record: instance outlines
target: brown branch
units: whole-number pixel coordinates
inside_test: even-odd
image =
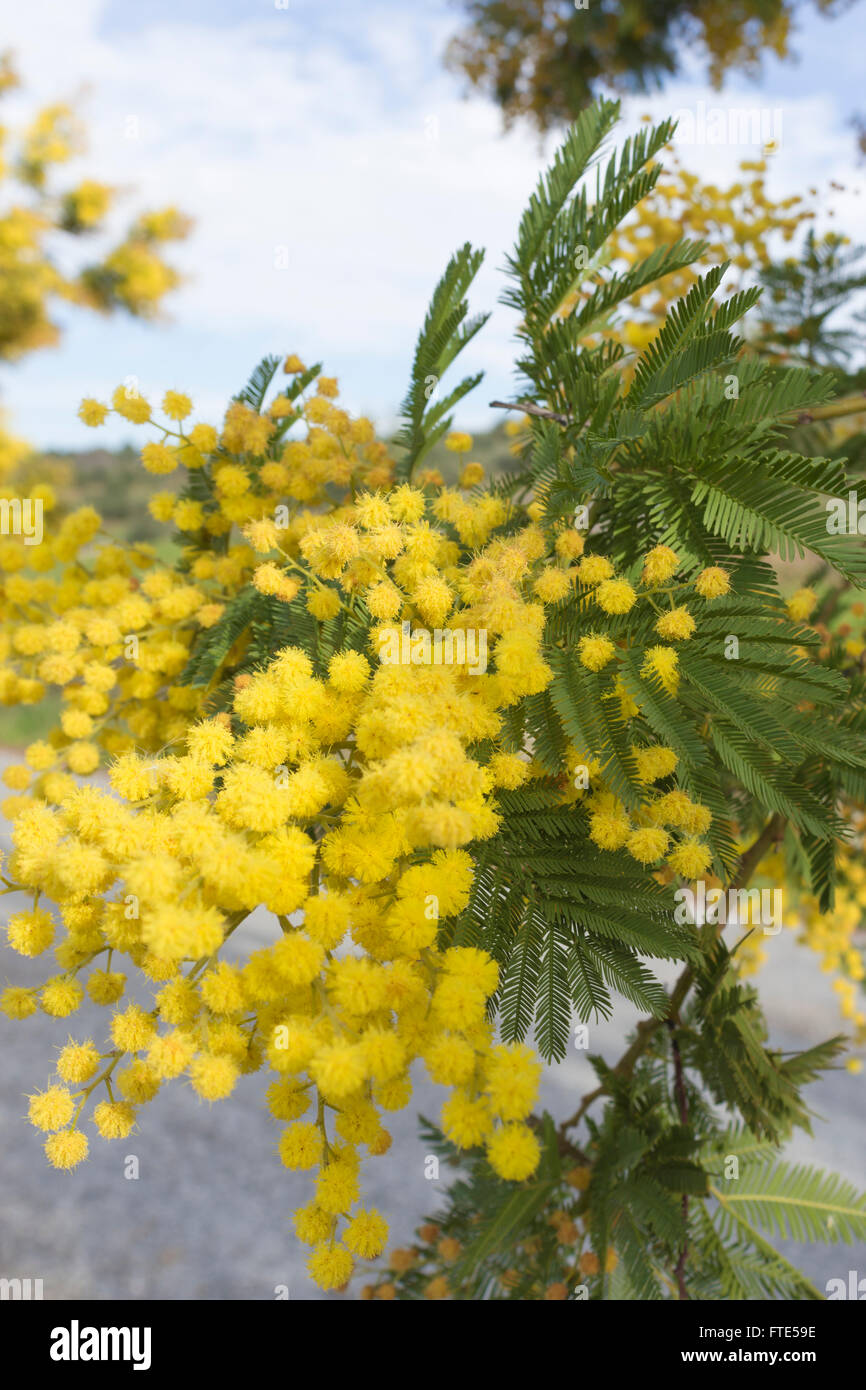
[[[681,1054],[673,1020],[669,1018],[667,1024],[671,1037],[671,1042],[674,1064],[674,1088],[680,1122],[685,1127],[688,1123],[688,1105]],[[689,1208],[688,1193],[682,1195],[682,1210],[684,1226],[684,1234],[683,1245],[678,1258],[675,1270],[679,1299],[688,1301],[690,1297],[685,1282],[685,1269],[688,1253],[688,1220]]]
[[[575,422],[570,417],[554,412],[544,407],[538,406],[531,402],[505,402],[497,400],[489,403],[491,408],[500,408],[508,410],[519,410],[529,415],[552,421],[566,427]]]
[[[792,418],[791,423],[798,426],[857,414],[866,413],[866,392],[861,395],[841,399],[804,411],[792,411],[784,413],[779,417],[783,420]],[[573,418],[538,405],[530,401],[507,402],[496,400],[489,403],[490,408],[499,408],[509,410],[519,410],[528,415],[552,421],[565,428],[575,423]]]
[[[740,859],[736,875],[730,887],[737,889],[745,887],[761,860],[773,844],[781,840],[784,830],[785,820],[777,811],[770,819],[762,832]]]
[[[855,414],[866,413],[866,392],[856,396],[843,398],[802,412],[787,412],[787,415],[795,415],[794,424],[799,425],[810,424],[818,421],[838,418]]]

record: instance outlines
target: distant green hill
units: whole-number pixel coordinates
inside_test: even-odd
[[[148,474],[140,464],[138,450],[129,445],[117,450],[53,451],[49,457],[68,469],[69,483],[63,487],[63,498],[67,506],[91,505],[105,518],[107,531],[122,541],[154,541],[165,536],[165,528],[153,519],[148,509],[148,502],[155,492],[170,490],[178,484],[173,476],[162,478]],[[495,429],[475,436],[472,452],[457,457],[439,443],[425,460],[425,466],[438,468],[447,482],[454,483],[464,462],[477,460],[484,466],[488,477],[492,478],[515,467],[515,459],[511,452],[512,441],[505,432],[504,423]]]
[[[49,459],[56,460],[68,470],[69,482],[62,490],[64,505],[75,507],[92,505],[106,521],[106,530],[122,541],[154,541],[165,532],[163,525],[154,520],[148,509],[148,503],[154,492],[172,489],[172,478],[155,478],[144,470],[137,450],[128,445],[118,450],[95,449],[84,451],[53,452]]]

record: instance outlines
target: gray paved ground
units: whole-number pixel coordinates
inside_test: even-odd
[[[212,1106],[200,1102],[185,1083],[171,1083],[142,1114],[142,1131],[110,1145],[95,1138],[89,1162],[69,1175],[52,1171],[43,1157],[40,1137],[25,1119],[27,1093],[48,1083],[56,1048],[64,1042],[69,1027],[40,1015],[18,1025],[0,1018],[0,1277],[42,1278],[47,1299],[273,1299],[277,1285],[287,1285],[292,1299],[358,1296],[318,1294],[305,1276],[302,1252],[289,1226],[290,1211],[310,1194],[309,1176],[288,1174],[275,1156],[276,1127],[263,1106],[264,1076],[247,1077],[233,1098]],[[390,1118],[395,1141],[389,1154],[366,1164],[365,1197],[389,1216],[395,1241],[407,1239],[421,1215],[437,1205],[436,1184],[424,1179],[424,1148],[416,1136],[416,1111],[435,1117],[444,1094],[420,1073],[411,1108]],[[813,959],[785,933],[770,940],[771,960],[760,977],[774,1041],[785,1048],[805,1047],[838,1030],[835,995]],[[863,1108],[864,1079],[842,1071],[823,1078],[808,1093],[816,1113],[815,1137],[797,1136],[790,1156],[838,1170],[865,1187]],[[828,1279],[857,1269],[866,1276],[866,1246],[800,1247],[782,1246],[822,1289]],[[574,1110],[575,1100],[594,1083],[584,1056],[576,1052],[547,1074],[542,1101],[559,1119]],[[614,1023],[592,1030],[591,1049],[615,1060],[634,1015],[623,1004]],[[6,952],[0,976],[27,983],[28,964]],[[262,931],[254,920],[232,939],[240,951]],[[124,1158],[131,1153],[139,1157],[139,1180],[124,1178]],[[104,1011],[93,1008],[94,1024],[97,1040],[104,1035]],[[87,1036],[83,1011],[70,1020],[77,1036]]]

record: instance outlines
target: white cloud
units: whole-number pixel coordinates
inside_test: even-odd
[[[9,381],[5,394],[26,431],[39,443],[94,441],[71,420],[79,394],[131,372],[190,389],[209,404],[237,384],[239,345],[252,357],[280,348],[327,356],[328,368],[341,374],[349,406],[389,414],[403,391],[408,359],[430,291],[452,250],[466,239],[489,248],[472,307],[492,307],[501,289],[500,267],[521,209],[544,161],[536,135],[524,129],[502,136],[498,111],[477,97],[466,102],[438,59],[455,14],[446,6],[415,10],[379,3],[327,14],[307,3],[213,27],[187,22],[168,23],[140,14],[134,31],[104,25],[106,7],[95,0],[78,0],[74,7],[34,0],[8,15],[6,40],[17,52],[30,94],[49,99],[89,83],[84,109],[92,136],[87,171],[137,191],[118,223],[135,207],[176,203],[198,221],[192,240],[173,254],[190,280],[170,305],[174,325],[156,335],[117,319],[95,330],[75,322],[61,351],[32,357]],[[821,96],[763,102],[784,107],[784,137],[773,167],[773,194],[800,191],[805,182],[852,181],[853,142],[831,100]],[[491,391],[508,390],[511,319],[500,309],[466,363],[491,369]],[[655,98],[627,102],[629,126],[646,110],[658,115],[716,97],[700,85],[680,83]],[[742,148],[694,149],[697,155],[719,179],[734,177]],[[470,422],[478,423],[491,392],[482,386]],[[139,121],[137,139],[127,135],[130,115]],[[853,195],[839,195],[847,218]],[[729,97],[729,105],[753,104],[753,99]]]

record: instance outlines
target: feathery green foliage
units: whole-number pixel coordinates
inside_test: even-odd
[[[698,807],[715,877],[725,890],[744,890],[773,850],[792,888],[831,908],[851,804],[866,798],[866,678],[842,641],[829,641],[820,616],[846,587],[866,584],[866,552],[859,537],[829,533],[824,499],[846,494],[851,478],[840,451],[808,452],[801,419],[831,401],[838,376],[809,360],[790,369],[734,332],[759,299],[758,288],[720,299],[725,266],[710,268],[670,311],[651,344],[631,362],[604,332],[637,290],[702,257],[702,244],[678,242],[619,272],[603,254],[610,234],[656,185],[670,122],[643,131],[602,162],[619,106],[605,99],[582,113],[531,197],[508,262],[504,302],[519,314],[516,405],[528,413],[526,437],[516,469],[493,490],[509,504],[503,540],[531,522],[579,531],[588,550],[639,591],[644,557],[657,546],[676,551],[678,587],[645,585],[641,601],[603,618],[617,658],[591,670],[580,651],[600,623],[595,584],[572,570],[564,597],[545,606],[543,651],[550,683],[508,708],[497,744],[535,762],[532,783],[498,793],[498,826],[471,848],[475,879],[466,909],[440,930],[440,946],[481,947],[500,965],[491,1019],[505,1042],[531,1041],[547,1061],[566,1057],[575,1021],[592,1026],[627,999],[643,1016],[618,1064],[591,1057],[599,1084],[558,1129],[549,1115],[531,1120],[542,1154],[536,1174],[516,1188],[495,1176],[479,1151],[461,1155],[435,1130],[426,1133],[436,1155],[462,1169],[417,1245],[418,1259],[396,1282],[398,1298],[422,1298],[431,1278],[443,1278],[453,1296],[486,1299],[556,1296],[603,1298],[809,1298],[821,1296],[772,1246],[775,1238],[852,1240],[866,1235],[866,1202],[847,1181],[779,1161],[791,1132],[812,1123],[803,1088],[838,1058],[844,1038],[784,1056],[771,1044],[758,993],[737,972],[739,943],[711,921],[685,921],[676,911],[685,883],[668,867],[643,862],[624,843],[602,848],[593,820],[601,805],[638,819],[669,792],[685,793]],[[334,652],[367,648],[373,618],[355,595],[326,623],[315,620],[300,597],[289,604],[249,589],[238,595],[202,640],[181,680],[208,687],[216,708],[234,679],[289,643],[302,648],[321,675]],[[399,433],[397,477],[406,482],[451,426],[453,408],[480,379],[469,375],[440,397],[440,380],[487,319],[469,315],[467,295],[483,255],[466,244],[454,255],[434,293],[417,345]],[[792,616],[779,585],[779,563],[808,557],[816,566],[817,624]],[[649,657],[659,646],[659,623],[676,603],[696,615],[694,632],[672,637],[677,679],[663,679]],[[676,775],[644,780],[640,754],[661,745],[676,755]],[[259,410],[277,367],[266,358],[241,397]],[[698,578],[709,567],[725,571],[730,591],[709,601]],[[677,983],[665,989],[657,961],[676,964]],[[497,751],[489,742],[473,750],[483,764]],[[437,1244],[442,1234],[458,1248],[446,1260]]]
[[[760,299],[759,287],[719,300],[725,266],[711,268],[670,312],[655,338],[626,371],[623,350],[604,341],[604,328],[636,289],[702,256],[700,244],[660,248],[622,274],[602,254],[609,233],[654,186],[669,125],[646,131],[597,168],[617,115],[616,103],[601,101],[581,114],[531,197],[509,260],[505,303],[520,314],[517,402],[528,410],[530,435],[517,469],[498,485],[517,510],[534,503],[545,523],[583,514],[588,545],[637,586],[642,556],[655,545],[675,549],[688,586],[706,566],[724,568],[731,592],[703,607],[695,635],[680,647],[675,693],[646,669],[658,611],[641,604],[604,625],[621,649],[618,661],[594,673],[579,660],[578,643],[598,622],[591,586],[578,583],[547,615],[544,646],[553,681],[509,712],[502,743],[530,753],[547,776],[527,789],[500,793],[501,829],[476,848],[473,898],[445,941],[485,948],[501,966],[494,1018],[504,1041],[531,1039],[546,1058],[563,1059],[574,1021],[610,1018],[618,993],[646,1014],[616,1067],[592,1057],[600,1084],[557,1131],[549,1115],[535,1122],[543,1156],[537,1174],[516,1193],[475,1156],[460,1154],[431,1129],[426,1142],[462,1170],[440,1209],[418,1230],[415,1264],[394,1280],[399,1298],[419,1298],[438,1277],[456,1298],[819,1298],[822,1294],[773,1247],[774,1239],[863,1239],[866,1201],[846,1180],[778,1159],[793,1129],[812,1125],[803,1088],[839,1057],[845,1038],[783,1056],[770,1041],[758,993],[736,973],[736,951],[712,925],[676,925],[673,882],[664,887],[624,851],[598,850],[575,778],[575,751],[628,813],[646,801],[634,749],[660,743],[677,753],[677,785],[713,813],[707,837],[721,884],[744,889],[764,850],[779,844],[789,879],[831,907],[839,846],[846,834],[843,800],[866,789],[863,677],[816,629],[789,616],[779,588],[777,561],[818,557],[817,579],[866,584],[866,551],[857,537],[829,535],[823,499],[845,494],[851,480],[840,452],[796,452],[795,439],[812,446],[797,421],[831,400],[838,378],[809,360],[792,368],[749,346],[733,330]],[[666,992],[650,970],[653,958],[681,963],[678,984]],[[461,1242],[457,1262],[441,1254],[441,1237]],[[686,588],[686,606],[701,607],[697,589]],[[619,711],[623,698],[634,702],[627,726]],[[754,839],[762,847],[753,861],[742,849]]]

